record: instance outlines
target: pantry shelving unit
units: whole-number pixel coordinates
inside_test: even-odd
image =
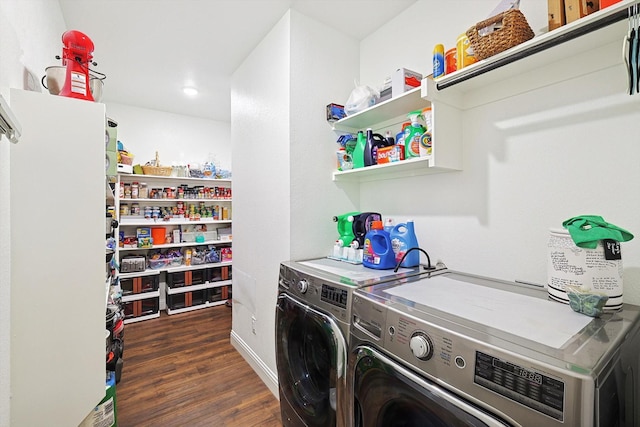
[[[405,93],[335,122],[332,127],[336,133],[356,133],[369,127],[383,135],[389,130],[393,136],[400,130],[402,123],[407,121],[406,113],[431,106],[433,129],[433,156],[349,170],[333,172],[333,181],[364,182],[462,170],[462,115],[464,110],[590,73],[622,61],[621,50],[623,38],[628,30],[628,8],[634,4],[635,0],[624,0],[613,5],[547,33],[539,35],[528,41],[498,54],[435,80],[430,77],[423,78],[421,87],[410,90]],[[552,64],[564,64],[549,74],[545,69]],[[602,61],[593,61],[593,57],[602,58]]]
[[[220,256],[220,252],[231,247],[231,179],[217,179],[120,174],[116,182],[115,199],[115,208],[119,215],[119,235],[125,238],[125,242],[116,249],[116,256],[122,268],[119,276],[123,293],[122,301],[125,306],[125,324],[159,317],[161,309],[165,309],[169,315],[224,304],[231,294],[231,261]],[[180,251],[183,255],[178,265],[171,261],[164,265],[153,265],[147,260],[143,271],[123,272],[122,261],[128,257],[145,257],[159,250],[163,252],[169,250]],[[134,246],[126,238],[135,237],[140,229],[150,229],[161,226],[170,239],[177,238],[165,243],[142,247]],[[196,263],[195,256],[191,265],[185,265],[187,248],[205,248],[218,251],[217,262]],[[160,210],[174,208],[181,202],[186,213],[167,219],[145,214],[145,208]],[[148,195],[156,193],[156,197],[140,197],[120,189],[126,185],[130,188],[134,182],[146,185]],[[189,217],[190,205],[194,205],[194,209],[201,204],[219,216],[194,218]],[[185,190],[179,197],[177,190],[181,186]],[[136,211],[132,211],[133,203],[137,204]],[[190,230],[195,227],[201,230]]]

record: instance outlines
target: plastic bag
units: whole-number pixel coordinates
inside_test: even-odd
[[[366,85],[358,85],[356,82],[356,87],[351,93],[345,105],[344,110],[347,116],[354,114],[374,105],[380,97],[379,92],[372,88]]]

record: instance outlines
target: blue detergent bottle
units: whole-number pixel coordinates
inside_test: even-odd
[[[419,247],[416,235],[414,229],[414,224],[413,220],[409,220],[405,223],[400,223],[395,226],[390,233],[391,244],[393,249],[395,263],[399,262],[407,251],[409,249],[415,247]],[[410,268],[419,266],[420,262],[420,251],[414,250],[409,253],[402,262],[401,267]]]
[[[374,269],[391,269],[395,268],[396,263],[389,233],[383,230],[382,221],[372,221],[370,230],[365,236],[364,243],[362,264],[366,267]]]

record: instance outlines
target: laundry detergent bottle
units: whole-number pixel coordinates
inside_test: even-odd
[[[393,228],[390,234],[391,243],[395,257],[395,263],[397,264],[402,258],[408,250],[415,247],[419,247],[415,233],[413,220],[409,220],[405,223],[399,223]],[[400,267],[410,268],[419,266],[420,260],[420,251],[414,250],[409,253],[404,259]]]
[[[390,236],[388,232],[384,231],[382,221],[372,221],[370,230],[365,236],[364,243],[362,264],[366,267],[374,269],[394,269],[396,264],[395,255],[392,246]]]
[[[353,165],[353,169],[365,167],[365,155],[366,139],[363,131],[358,131],[357,137],[356,144],[354,148],[352,156]]]
[[[420,139],[422,135],[426,130],[419,122],[419,118],[422,113],[421,109],[407,114],[411,121],[411,125],[405,129],[405,136],[404,140],[405,150],[405,159],[410,159],[416,157],[420,157]]]

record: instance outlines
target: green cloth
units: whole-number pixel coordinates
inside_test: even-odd
[[[593,215],[585,215],[571,218],[562,223],[563,227],[568,230],[575,244],[579,247],[593,249],[597,247],[598,242],[604,239],[609,239],[621,242],[630,241],[634,236],[630,232],[614,225],[606,222],[602,217]]]

